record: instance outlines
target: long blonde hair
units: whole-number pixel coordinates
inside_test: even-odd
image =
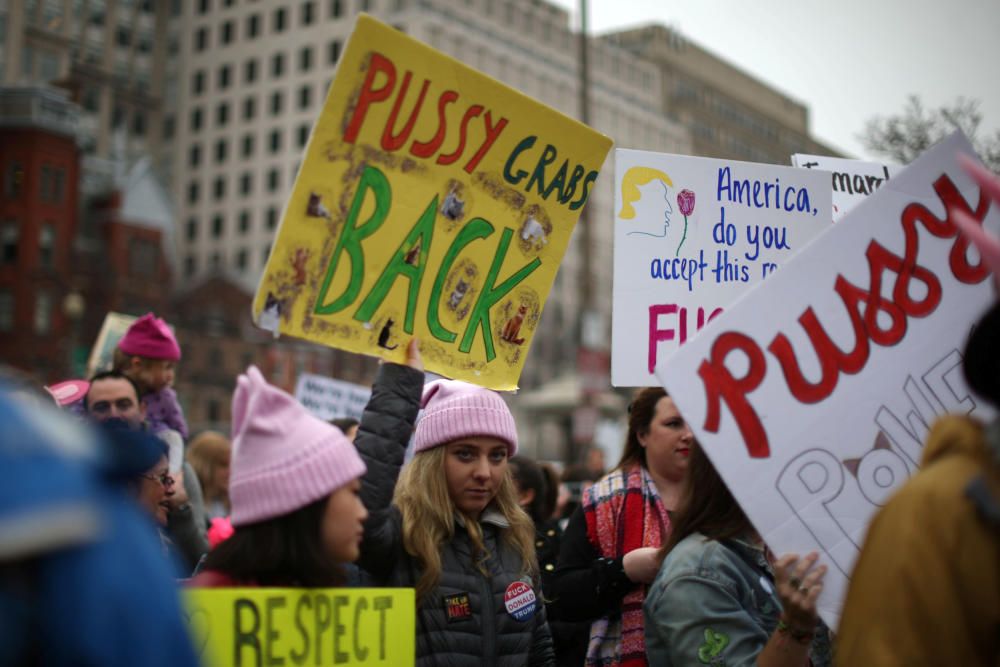
[[[228,513],[230,507],[228,491],[217,486],[215,482],[215,472],[218,467],[230,464],[232,448],[230,440],[223,434],[213,431],[204,431],[190,441],[187,448],[186,458],[194,470],[202,487],[205,502],[221,501]]]
[[[422,571],[416,586],[418,600],[433,590],[438,583],[442,569],[441,554],[442,547],[454,538],[456,508],[449,494],[444,470],[446,446],[438,446],[415,455],[410,463],[402,470],[394,491],[393,503],[401,511],[403,544],[407,553],[416,559]],[[534,546],[534,527],[530,517],[518,506],[516,489],[508,468],[492,502],[511,525],[501,530],[501,540],[520,554],[522,564],[521,576],[537,577],[538,569]],[[489,555],[486,551],[479,522],[468,520],[465,525],[472,541],[476,567],[485,575],[489,575],[484,564]]]

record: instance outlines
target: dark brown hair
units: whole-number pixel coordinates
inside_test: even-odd
[[[655,414],[655,408],[660,399],[668,395],[663,387],[648,387],[639,389],[629,407],[628,420],[628,431],[622,456],[615,469],[623,469],[632,467],[637,464],[647,469],[646,450],[639,442],[639,436],[648,433]]]
[[[996,353],[1000,345],[1000,302],[993,305],[977,323],[967,342],[963,362],[963,372],[969,386],[972,390],[995,406],[1000,407],[1000,356]]]
[[[690,450],[688,470],[679,507],[673,518],[671,534],[659,553],[661,559],[681,541],[692,533],[700,532],[709,539],[722,540],[742,535],[753,530],[752,525],[711,462],[699,444],[695,441]]]
[[[548,493],[548,485],[545,474],[540,465],[529,458],[522,456],[514,456],[509,461],[509,468],[516,485],[519,491],[534,490],[534,497],[525,510],[537,527],[549,518],[551,512],[546,513]]]
[[[338,587],[343,585],[346,579],[341,565],[332,561],[321,546],[321,525],[328,496],[292,513],[264,521],[237,527],[233,535],[219,544],[208,554],[203,569],[221,572],[239,581],[261,586]]]

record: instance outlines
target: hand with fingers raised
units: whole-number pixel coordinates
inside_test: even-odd
[[[817,565],[818,554],[813,552],[802,558],[795,554],[785,554],[774,565],[777,592],[783,608],[782,616],[779,622],[778,631],[787,633],[793,639],[800,642],[808,643],[812,640],[818,619],[816,602],[823,588],[823,579],[827,570],[825,565]]]

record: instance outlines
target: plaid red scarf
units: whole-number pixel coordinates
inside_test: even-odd
[[[670,521],[652,479],[644,468],[637,466],[631,469],[613,471],[585,491],[583,505],[589,540],[604,558],[618,558],[635,549],[642,547],[660,547],[669,533]],[[624,596],[621,612],[596,620],[591,627],[591,636],[586,659],[586,667],[647,667],[644,638],[643,605],[647,586],[640,586]]]

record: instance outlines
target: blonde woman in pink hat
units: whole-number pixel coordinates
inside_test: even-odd
[[[359,565],[381,585],[417,589],[417,666],[480,667],[485,664],[507,667],[554,665],[551,639],[540,594],[532,521],[520,507],[507,462],[517,451],[516,423],[502,398],[496,393],[471,384],[450,380],[436,380],[423,387],[422,365],[416,341],[410,341],[407,366],[386,363],[381,367],[355,440],[368,469],[363,481],[362,498],[371,515],[366,523]],[[403,468],[404,454],[415,420],[414,458]],[[417,421],[418,407],[424,411]]]
[[[310,414],[291,395],[268,384],[255,366],[239,377],[232,404],[233,448],[229,482],[229,494],[234,534],[209,553],[202,572],[194,579],[193,586],[277,586],[332,587],[342,585],[346,579],[341,566],[358,558],[364,521],[368,514],[359,497],[362,476],[366,468],[351,442],[336,428]]]

